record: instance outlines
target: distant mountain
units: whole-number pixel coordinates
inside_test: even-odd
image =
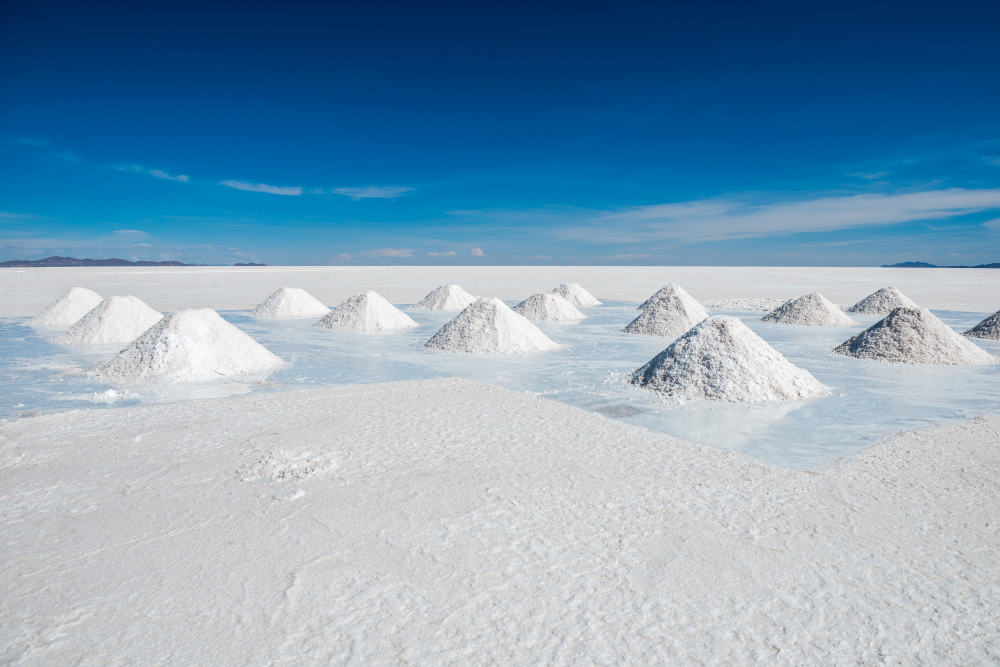
[[[114,258],[110,259],[79,259],[68,257],[54,256],[39,260],[13,260],[0,262],[0,267],[106,267],[125,266],[148,267],[183,266],[202,266],[204,265],[189,264],[173,261],[162,261],[158,262],[148,261],[132,261]]]
[[[263,267],[269,265],[262,263],[237,263],[232,266],[243,267]]]
[[[891,265],[882,265],[882,268],[986,268],[995,269],[1000,268],[1000,263],[983,264],[974,266],[968,266],[964,265],[958,266],[943,266],[935,265],[923,262],[903,262]]]

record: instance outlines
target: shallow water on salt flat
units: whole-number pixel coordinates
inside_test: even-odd
[[[606,302],[603,306],[582,309],[589,318],[576,324],[536,324],[563,347],[557,351],[526,355],[468,355],[426,351],[422,346],[456,312],[405,311],[421,325],[412,330],[370,333],[313,329],[313,319],[264,321],[249,318],[244,310],[220,313],[290,364],[268,376],[210,384],[125,387],[98,382],[87,373],[115,355],[118,346],[61,346],[46,342],[60,331],[26,327],[27,318],[0,319],[0,343],[6,352],[0,366],[0,415],[8,418],[58,410],[217,397],[248,392],[453,376],[459,376],[541,396],[703,444],[738,451],[770,463],[801,469],[818,469],[898,431],[981,414],[1000,415],[1000,366],[960,367],[893,365],[866,362],[831,354],[829,350],[863,327],[808,327],[757,322],[761,313],[713,310],[713,314],[734,314],[794,363],[806,369],[832,389],[833,395],[806,401],[759,406],[713,403],[670,404],[621,380],[625,374],[649,360],[669,344],[669,339],[622,334],[619,329],[637,316],[636,303]],[[987,317],[987,313],[935,311],[941,319],[960,331]],[[1000,354],[1000,342],[975,341],[993,354]],[[865,327],[880,319],[876,316],[855,316]]]

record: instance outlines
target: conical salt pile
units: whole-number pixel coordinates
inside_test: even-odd
[[[250,311],[250,315],[256,317],[264,319],[276,319],[320,316],[329,313],[330,309],[303,289],[283,287],[276,291]]]
[[[596,306],[602,303],[599,301],[577,283],[571,283],[567,284],[562,284],[552,290],[551,293],[558,294],[564,298],[571,304],[575,306]]]
[[[883,319],[835,348],[833,352],[863,359],[897,363],[959,365],[976,365],[1000,363],[1000,358],[995,357],[957,333],[926,309],[920,308],[895,308]]]
[[[161,319],[162,315],[134,296],[115,296],[106,298],[74,324],[63,334],[51,341],[60,344],[99,344],[130,343]]]
[[[663,299],[677,298],[683,301],[688,309],[695,313],[703,314],[702,320],[708,316],[708,312],[702,304],[697,301],[679,285],[671,283],[664,286],[653,295],[637,307],[637,310],[644,310],[650,306]]]
[[[477,299],[458,285],[444,285],[437,288],[424,297],[421,301],[411,307],[415,309],[446,310],[462,310]]]
[[[920,307],[894,287],[884,287],[866,297],[847,310],[848,313],[886,315],[892,310],[899,307],[908,308],[918,308]]]
[[[708,311],[679,286],[669,283],[639,307],[644,311],[635,319],[621,330],[628,334],[658,336],[674,338],[681,336],[692,327],[708,317]]]
[[[485,354],[526,353],[555,349],[560,347],[523,316],[516,313],[497,298],[489,298],[476,301],[447,323],[424,345],[428,348],[446,351]]]
[[[91,310],[101,303],[102,299],[98,294],[88,289],[80,287],[73,287],[66,291],[55,301],[49,305],[28,321],[28,325],[35,326],[68,326],[73,324]]]
[[[530,320],[540,321],[544,320],[553,321],[576,321],[587,318],[584,314],[559,294],[550,293],[532,295],[514,307],[513,311]]]
[[[99,370],[98,374],[114,381],[130,383],[142,382],[157,377],[176,382],[197,382],[231,376],[264,373],[280,366],[283,362],[241,330],[225,320],[212,309],[191,309],[169,313],[110,362]]]
[[[374,291],[370,290],[353,296],[344,302],[313,326],[320,328],[362,331],[391,330],[418,327],[417,323]]]
[[[726,316],[715,316],[702,321],[641,368],[633,372],[629,378],[631,383],[648,388],[669,397],[682,400],[712,400],[757,403],[772,401],[804,399],[829,394],[828,390],[807,371],[794,366],[737,318]]]
[[[765,322],[788,324],[820,326],[850,326],[859,324],[844,313],[841,309],[817,292],[815,292],[786,302],[760,319]]]
[[[978,338],[996,340],[1000,340],[1000,310],[963,333],[963,335]]]

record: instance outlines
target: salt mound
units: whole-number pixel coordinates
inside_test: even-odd
[[[250,311],[250,315],[259,318],[277,319],[320,316],[329,313],[330,309],[303,289],[283,287],[276,291]]]
[[[134,296],[115,296],[106,298],[69,328],[66,332],[51,341],[60,344],[97,344],[130,343],[161,319],[162,315]]]
[[[886,315],[895,308],[918,308],[920,307],[894,287],[886,287],[878,290],[846,310],[850,313]]]
[[[885,318],[833,349],[833,352],[858,358],[896,363],[962,365],[1000,364],[1000,360],[958,334],[927,310],[922,308],[895,308]]]
[[[497,298],[479,299],[465,308],[457,317],[446,323],[424,346],[428,348],[446,351],[486,354],[527,353],[555,349],[560,347],[523,316],[516,313]]]
[[[714,316],[702,321],[641,368],[633,372],[627,380],[633,384],[645,387],[672,398],[683,400],[712,400],[755,403],[784,400],[797,400],[829,394],[828,390],[807,371],[794,366],[737,318],[726,316]]]
[[[55,301],[41,311],[26,324],[33,326],[69,326],[76,322],[88,312],[101,303],[102,299],[98,294],[88,289],[80,287],[73,287],[66,291]]]
[[[417,323],[374,291],[369,290],[348,299],[314,325],[315,327],[342,330],[368,331],[400,329],[418,327]]]
[[[786,302],[761,318],[761,321],[788,324],[823,326],[848,326],[860,324],[848,316],[837,306],[818,293],[818,291]]]
[[[963,335],[985,339],[1000,340],[1000,310],[963,333]]]
[[[552,290],[551,293],[558,294],[567,300],[571,305],[578,306],[596,306],[602,303],[599,301],[577,283],[571,283],[567,284],[562,284]]]
[[[457,285],[443,285],[432,291],[411,308],[418,309],[445,310],[461,310],[477,300],[476,298]]]
[[[659,336],[675,338],[681,336],[692,327],[708,317],[708,311],[682,288],[673,284],[668,284],[640,306],[644,311],[621,331],[631,334]]]
[[[176,382],[197,382],[232,376],[267,372],[281,365],[282,361],[238,328],[226,321],[212,309],[190,309],[169,313],[143,334],[111,361],[99,370],[98,374],[114,381],[134,383],[160,377]]]
[[[551,293],[536,294],[529,297],[515,306],[512,310],[529,320],[570,321],[578,321],[587,317],[559,294]]]
[[[769,298],[757,297],[751,297],[747,298],[739,298],[719,299],[702,302],[702,305],[709,308],[728,310],[769,311],[782,305],[784,301]]]

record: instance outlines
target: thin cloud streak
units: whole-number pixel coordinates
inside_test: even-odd
[[[371,198],[379,199],[396,198],[414,191],[414,188],[407,187],[387,186],[383,187],[369,186],[364,188],[350,187],[332,188],[331,193],[347,196],[356,201]]]
[[[182,182],[189,182],[189,176],[185,175],[172,176],[164,171],[157,169],[153,169],[148,172],[151,176],[162,179],[171,180]]]
[[[239,190],[291,196],[298,196],[302,194],[303,189],[299,186],[287,187],[273,186],[261,183],[257,184],[232,180],[225,180],[220,183],[221,185]]]

